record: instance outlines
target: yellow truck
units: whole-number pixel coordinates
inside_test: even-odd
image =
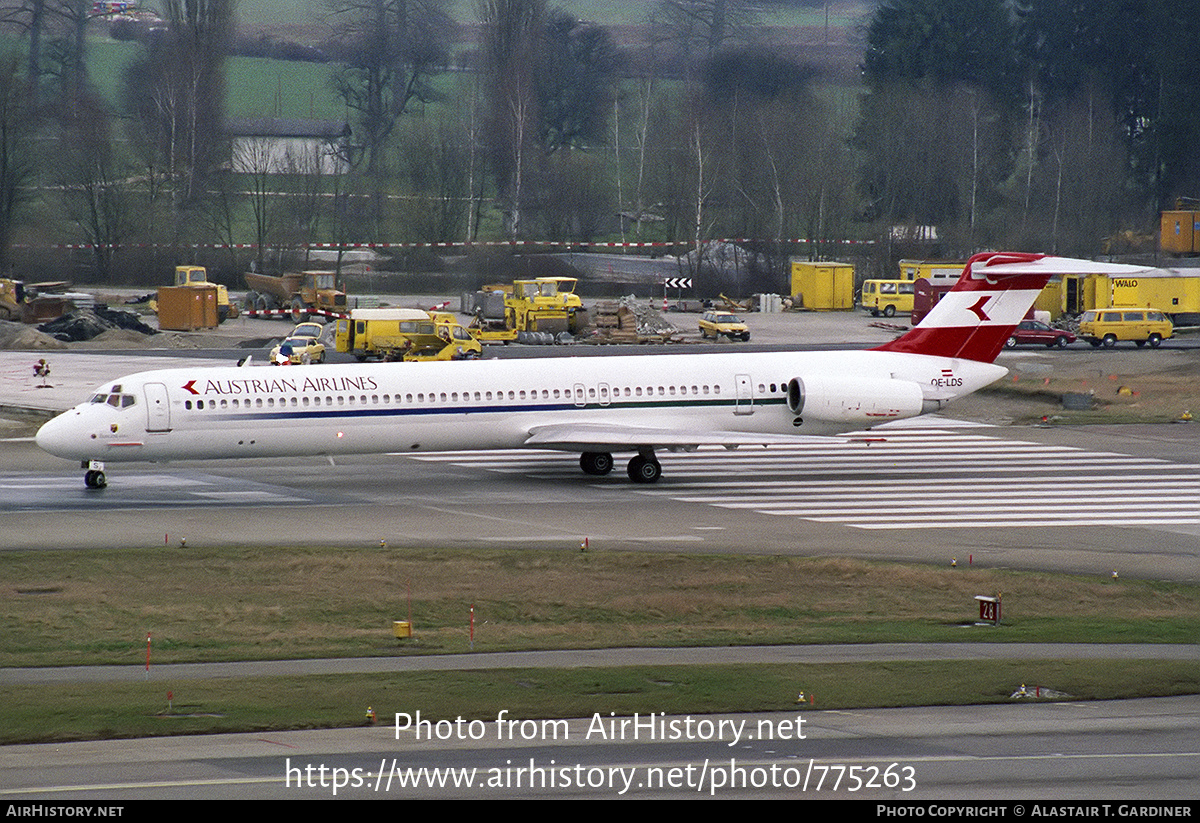
[[[462,311],[475,317],[468,329],[480,341],[489,343],[526,342],[552,342],[555,335],[565,332],[576,335],[588,326],[588,316],[580,297],[574,293],[578,279],[565,277],[544,277],[527,280],[516,280],[510,285],[490,285],[473,294],[464,295]]]
[[[27,294],[23,281],[6,278],[0,278],[0,319],[25,322],[27,299]]]
[[[454,314],[446,312],[431,312],[419,309],[393,308],[352,309],[349,317],[338,319],[335,334],[335,347],[338,352],[351,354],[361,361],[372,359],[391,361],[458,360],[479,358],[483,347],[458,321]]]
[[[347,309],[347,298],[345,293],[336,287],[336,276],[334,272],[319,271],[288,272],[280,276],[267,275],[254,272],[245,272],[244,277],[249,289],[244,302],[247,313],[262,317],[282,317],[296,323],[304,322],[315,316],[333,319],[344,317]]]
[[[25,285],[23,281],[0,277],[0,320],[16,321],[31,324],[38,324],[56,319],[76,309],[76,301],[80,296],[65,293],[70,284],[66,281],[50,281]]]

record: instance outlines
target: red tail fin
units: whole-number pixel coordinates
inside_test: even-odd
[[[892,342],[879,346],[876,350],[954,357],[989,363],[993,362],[1018,323],[1022,320],[1054,271],[1051,267],[1037,263],[1045,258],[1043,254],[988,252],[974,255],[967,263],[961,276],[951,291],[945,294],[918,326]]]

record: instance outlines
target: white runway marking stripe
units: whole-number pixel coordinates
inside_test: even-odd
[[[706,503],[726,508],[772,509],[787,508],[797,512],[804,508],[813,511],[828,510],[846,512],[858,510],[865,512],[878,512],[881,504],[893,511],[919,510],[923,511],[960,510],[968,506],[974,509],[985,508],[973,502],[977,499],[985,503],[997,500],[995,493],[947,494],[948,504],[942,506],[930,500],[897,500],[895,495],[854,496],[853,503],[847,503],[844,495],[824,495],[820,501],[801,495],[766,495],[759,499],[687,496],[670,495],[684,502]],[[1117,489],[1118,493],[1107,495],[1088,495],[1088,506],[1140,503],[1160,506],[1169,503],[1200,504],[1200,493],[1182,494],[1133,494]],[[1040,504],[1052,503],[1056,508],[1079,503],[1079,493],[1037,493],[1036,498]],[[1004,506],[1010,508],[1005,497]]]
[[[1139,526],[1161,527],[1200,524],[1200,466],[1109,452],[986,437],[969,430],[913,429],[888,433],[886,442],[863,442],[875,432],[836,438],[814,438],[797,446],[745,447],[732,451],[709,447],[693,452],[658,451],[664,466],[664,479],[655,486],[629,486],[631,492],[724,509],[736,509],[869,530],[1018,527]],[[579,473],[577,454],[551,451],[492,451],[410,455],[419,459],[453,463],[494,472],[554,481]],[[621,455],[611,477],[591,481],[603,489],[626,482]]]

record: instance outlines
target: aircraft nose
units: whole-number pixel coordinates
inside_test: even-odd
[[[78,458],[76,438],[73,434],[70,423],[73,412],[67,412],[52,419],[41,426],[35,436],[35,441],[38,447],[49,453],[60,457],[71,458]]]

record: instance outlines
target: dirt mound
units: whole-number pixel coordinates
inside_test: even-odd
[[[9,321],[0,321],[0,349],[15,350],[66,349],[67,345],[51,336],[39,331],[34,327],[22,323]]]
[[[88,340],[80,341],[80,347],[91,347],[98,346],[108,349],[135,349],[150,348],[152,344],[156,347],[161,345],[163,341],[151,338],[147,335],[129,329],[109,329]]]

